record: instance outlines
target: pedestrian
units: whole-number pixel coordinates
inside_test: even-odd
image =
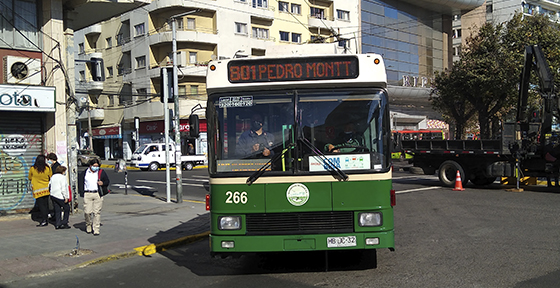
[[[86,224],[86,233],[93,233],[94,237],[100,235],[100,226],[101,220],[100,215],[103,202],[102,193],[103,189],[107,189],[110,182],[108,177],[104,170],[100,170],[100,163],[99,159],[93,159],[89,161],[89,167],[78,175],[78,185],[79,195],[84,198],[84,216]]]
[[[60,165],[61,164],[57,162],[57,155],[54,153],[49,153],[46,158],[47,159],[47,163],[50,167],[53,174],[56,174],[57,169]]]
[[[50,196],[52,201],[53,201],[55,213],[55,229],[69,229],[71,228],[68,224],[70,210],[69,197],[69,191],[68,184],[66,176],[67,167],[59,165],[56,170],[54,175],[51,177],[49,186],[50,188]]]
[[[48,202],[50,193],[49,190],[49,182],[52,175],[52,172],[50,168],[46,163],[44,155],[38,155],[35,160],[33,166],[29,169],[29,173],[28,178],[31,182],[33,196],[36,200],[36,205],[38,206],[40,213],[40,222],[36,227],[43,227],[48,225]]]

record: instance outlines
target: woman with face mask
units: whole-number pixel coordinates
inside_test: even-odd
[[[104,170],[100,170],[100,163],[99,159],[92,159],[89,163],[89,167],[78,175],[78,188],[80,196],[84,198],[84,214],[86,225],[86,233],[93,233],[94,237],[100,235],[100,214],[103,202],[102,193],[103,186],[108,186],[110,182],[108,177]]]
[[[50,195],[53,202],[55,213],[55,229],[69,229],[71,228],[68,224],[70,210],[69,199],[69,191],[68,184],[66,176],[66,172],[67,168],[59,165],[50,180]]]

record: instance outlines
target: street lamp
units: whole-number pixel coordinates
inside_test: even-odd
[[[173,61],[173,86],[175,118],[175,157],[176,179],[176,197],[177,203],[183,203],[182,182],[182,168],[181,155],[182,157],[181,148],[180,125],[179,103],[178,92],[178,81],[177,58],[176,21],[177,18],[181,17],[201,11],[200,9],[190,11],[171,16],[170,18],[172,23],[172,39]]]

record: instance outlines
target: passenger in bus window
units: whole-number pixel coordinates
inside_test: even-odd
[[[353,123],[348,123],[344,126],[344,130],[337,137],[333,143],[327,143],[324,148],[326,152],[337,153],[343,153],[356,152],[360,151],[364,149],[364,142],[363,137],[358,134]]]
[[[237,145],[237,155],[244,158],[251,158],[272,157],[274,153],[272,150],[272,147],[274,143],[274,135],[263,130],[263,117],[259,114],[254,114],[251,119],[251,126],[250,130],[243,132],[239,138]]]

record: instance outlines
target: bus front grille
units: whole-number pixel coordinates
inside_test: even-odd
[[[354,219],[352,211],[344,211],[332,212],[314,212],[292,213],[273,213],[251,214],[246,214],[246,227],[247,235],[275,235],[298,234],[313,234],[336,233],[349,233],[354,232]]]

